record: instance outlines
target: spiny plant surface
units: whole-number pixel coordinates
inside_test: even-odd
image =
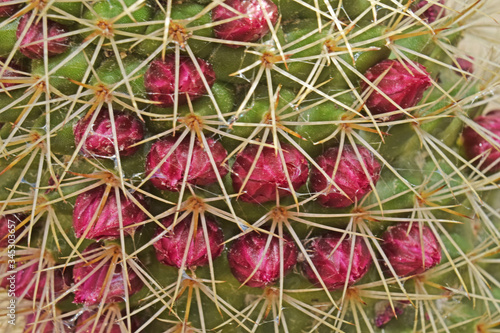
[[[14,273],[17,329],[33,332],[498,332],[500,321],[500,190],[500,112],[489,112],[488,104],[498,102],[499,66],[498,23],[492,16],[499,12],[497,0],[370,0],[180,1],[112,0],[106,1],[6,0],[0,1],[0,220],[2,256],[0,274],[3,299],[12,299],[8,277]],[[3,330],[12,330],[7,309],[1,309]],[[470,36],[487,51],[480,53],[462,39]],[[492,27],[495,34],[484,34],[483,27]]]

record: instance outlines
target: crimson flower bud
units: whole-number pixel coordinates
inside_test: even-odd
[[[192,216],[190,215],[180,221],[178,221],[174,228],[168,232],[159,240],[154,245],[156,252],[157,259],[165,265],[173,266],[178,268],[182,268],[183,259],[186,249],[192,221]],[[192,268],[209,264],[209,250],[206,241],[203,227],[200,220],[196,230],[196,235],[192,236],[184,266],[188,268]],[[224,248],[224,237],[223,232],[216,221],[206,216],[207,237],[209,241],[210,253],[212,260],[220,256]],[[162,219],[162,223],[165,228],[170,227],[174,221],[174,216]],[[163,232],[164,228],[159,227],[156,232],[156,236]]]
[[[1,70],[0,72],[1,76],[0,77],[0,82],[4,79],[9,79],[22,77],[23,75],[16,72],[14,71],[16,70],[20,70],[20,68],[15,64],[11,62],[8,67],[6,67],[2,74]],[[19,83],[7,82],[2,82],[0,86],[0,92],[2,92],[2,88],[6,88],[17,85]],[[5,63],[5,59],[1,58],[0,57],[0,62]],[[0,0],[0,4],[1,4],[1,0]],[[2,8],[1,6],[0,9]]]
[[[44,292],[49,285],[54,285],[54,292],[57,294],[65,288],[66,284],[61,269],[45,270],[47,265],[42,265],[39,275],[39,279],[37,282],[37,276],[39,269],[39,261],[35,261],[24,268],[23,266],[27,263],[21,262],[17,263],[16,274],[8,276],[1,281],[0,286],[7,289],[11,288],[15,290],[14,293],[17,298],[23,296],[24,299],[40,301],[44,296]],[[49,296],[46,292],[45,297]],[[9,286],[16,286],[14,288]]]
[[[190,139],[186,138],[173,150],[178,138],[171,137],[167,137],[153,144],[147,157],[146,168],[146,174],[149,175],[161,163],[165,156],[169,155],[166,159],[150,178],[153,185],[159,189],[173,191],[179,191],[182,185],[187,164],[190,147]],[[220,177],[224,177],[228,171],[222,164],[227,156],[227,152],[221,143],[212,138],[207,138],[208,147],[202,147],[199,141],[195,141],[192,151],[187,180],[188,183],[194,185],[208,185],[217,182],[217,175],[210,161],[207,150],[209,150],[217,166],[217,171]]]
[[[85,132],[90,125],[92,127],[86,137],[82,147],[82,153],[86,156],[109,157],[115,156],[115,135],[114,137],[109,113],[107,109],[102,109],[99,113],[94,122],[91,124],[92,117],[80,119],[75,125],[73,129],[75,140],[77,146],[84,137]],[[119,156],[129,156],[133,154],[138,150],[139,146],[129,147],[140,141],[144,138],[144,127],[140,120],[134,116],[121,112],[114,111],[113,115],[116,132],[116,141],[118,148]]]
[[[4,248],[11,244],[16,244],[14,243],[20,240],[18,238],[22,230],[20,229],[14,231],[17,226],[23,221],[26,216],[22,214],[8,214],[6,215],[0,216],[0,248]]]
[[[361,162],[352,146],[344,144],[336,172],[333,179],[335,183],[345,194],[339,191],[334,185],[329,183],[326,177],[316,168],[311,171],[311,187],[314,192],[321,192],[328,188],[327,192],[318,196],[318,201],[323,205],[328,207],[339,208],[347,207],[359,200],[372,189],[370,183],[370,179],[375,186],[379,178],[381,166],[370,151],[363,147],[357,146],[361,158]],[[316,159],[317,164],[325,171],[327,175],[332,176],[337,162],[339,147],[332,147],[325,152]],[[363,169],[363,164],[369,174],[367,175]]]
[[[82,303],[87,306],[98,305],[102,303],[111,303],[125,301],[125,286],[128,286],[128,296],[132,295],[139,291],[142,287],[143,283],[139,276],[128,265],[128,281],[124,281],[122,271],[123,267],[121,261],[113,267],[111,265],[112,259],[108,257],[98,260],[93,259],[86,262],[80,262],[75,265],[73,271],[73,278],[76,285],[84,279],[88,278],[74,290],[75,295],[73,303]],[[88,257],[90,251],[93,255],[100,245],[94,243],[87,247],[82,254],[84,257]],[[102,259],[107,261],[93,273],[91,272],[102,263]],[[106,298],[103,297],[106,292]]]
[[[465,127],[462,134],[463,144],[466,155],[470,160],[482,154],[487,154],[484,160],[480,166],[480,169],[484,170],[491,165],[494,164],[489,171],[495,172],[500,170],[500,140],[493,137],[491,137],[490,141],[495,142],[495,147],[471,127]],[[474,120],[480,126],[498,136],[500,136],[500,110],[494,110],[485,115],[476,117]],[[475,162],[479,163],[481,159]]]
[[[376,90],[372,90],[366,101],[366,105],[372,114],[382,114],[398,110],[397,105],[403,109],[413,107],[422,99],[424,91],[432,85],[430,76],[425,67],[420,64],[415,62],[411,63],[408,62],[402,63],[397,60],[385,60],[368,69],[365,75],[366,79],[373,83],[383,76],[380,81],[376,84],[377,88],[391,99],[388,99]],[[387,117],[390,120],[396,120],[402,118],[404,114],[400,113]],[[362,92],[372,88],[364,80],[361,85]]]
[[[284,275],[286,274],[294,267],[297,262],[298,252],[296,245],[290,235],[286,234],[283,235],[283,258],[280,257],[280,240],[274,235],[270,235],[266,233],[260,233],[253,231],[238,238],[233,244],[228,254],[229,265],[232,273],[241,284],[248,279],[247,286],[263,288],[276,282],[280,277],[280,262],[283,262]],[[269,237],[272,237],[268,247],[264,252]]]
[[[176,82],[175,75],[176,64],[174,55],[165,56],[165,61],[159,60],[155,60],[151,63],[144,76],[144,84],[149,97],[152,101],[157,102],[160,107],[169,107],[174,105],[175,91]],[[203,59],[195,58],[201,70],[201,75],[198,71],[194,62],[187,56],[180,56],[179,64],[178,93],[178,104],[185,104],[187,101],[186,93],[192,101],[206,94],[207,90],[203,81],[202,76],[211,88],[215,81],[215,73],[211,65]]]
[[[43,310],[37,318],[37,314],[33,313],[29,314],[26,318],[26,323],[24,328],[23,333],[42,333],[63,332],[70,332],[70,329],[61,322],[61,324],[56,326],[53,319],[49,317],[49,314]]]
[[[474,64],[470,60],[463,58],[456,58],[457,64],[454,64],[455,67],[460,69],[471,74],[474,72]],[[459,72],[455,72],[459,75],[461,75],[463,74]],[[474,60],[474,58],[470,57],[469,58],[469,59]],[[465,76],[469,76],[468,74]],[[457,66],[458,63],[458,68]]]
[[[233,18],[236,19],[215,26],[214,29],[216,37],[227,40],[246,42],[254,42],[258,40],[268,33],[270,29],[266,18],[266,14],[271,24],[275,25],[279,16],[277,7],[271,0],[226,0],[223,5],[219,5],[212,10],[212,18],[214,22],[226,20]],[[246,17],[235,18],[243,14]],[[230,6],[233,10],[226,7]]]
[[[7,5],[1,5],[2,4],[8,2],[13,2],[13,0],[0,0],[0,13],[0,18],[13,16],[12,15],[19,9],[20,9],[21,5],[22,4],[18,3]]]
[[[20,21],[16,33],[17,38],[20,39],[25,30],[27,30],[21,42],[20,52],[27,57],[33,59],[42,59],[44,56],[44,22],[35,17],[31,23],[31,25],[27,27],[27,25],[31,17],[30,15],[24,15]],[[64,53],[69,46],[69,37],[57,37],[66,33],[67,33],[66,28],[62,25],[48,19],[46,27],[47,35],[47,51],[49,57]]]
[[[428,23],[432,23],[438,19],[446,15],[443,7],[436,4],[433,4],[427,8],[420,16],[421,17],[427,20]],[[423,7],[428,5],[428,1],[426,0],[422,0],[415,5],[413,6],[415,11],[416,11]],[[439,0],[439,4],[444,4],[444,0]]]
[[[338,246],[342,235],[337,233],[330,233],[319,237],[313,238],[308,247],[309,258],[318,272],[323,282],[328,290],[333,290],[342,289],[347,281],[347,285],[351,286],[361,279],[368,271],[372,263],[372,259],[369,250],[361,237],[356,237],[351,261],[351,253],[352,239],[346,236]],[[307,261],[304,261],[302,266],[304,274],[308,278],[310,282],[317,286],[321,286],[320,281]],[[351,270],[348,278],[349,265]]]
[[[117,239],[120,235],[120,224],[119,215],[121,212],[122,218],[122,224],[125,234],[133,234],[137,227],[126,228],[127,226],[141,222],[147,219],[147,215],[132,200],[128,198],[122,193],[120,193],[120,201],[121,211],[119,211],[114,188],[110,191],[103,208],[90,227],[89,226],[94,216],[99,209],[105,190],[105,186],[101,186],[85,192],[79,195],[76,200],[73,213],[73,226],[77,237],[83,237],[86,230],[89,229],[86,238],[98,240],[105,239]],[[142,206],[146,208],[146,202],[143,196],[137,192],[132,195]]]
[[[299,150],[288,144],[281,144],[281,148],[286,166],[286,173],[280,156],[272,147],[264,147],[258,157],[255,167],[249,177],[243,189],[242,188],[244,182],[252,168],[254,161],[257,156],[259,148],[257,145],[249,145],[238,155],[232,168],[232,178],[234,191],[238,192],[243,190],[242,194],[239,198],[244,202],[262,203],[276,200],[276,192],[282,197],[292,194],[290,187],[289,180],[294,190],[298,189],[307,182],[309,170],[307,159],[301,154]]]
[[[383,241],[381,245],[383,251],[387,257],[389,262],[398,276],[407,276],[420,274],[437,265],[441,260],[441,249],[439,244],[430,228],[423,226],[420,235],[420,226],[414,222],[409,230],[409,223],[400,223],[396,225],[389,227],[382,236]],[[425,264],[424,261],[422,255],[425,255]]]
[[[404,310],[407,304],[400,302],[394,302],[394,311],[390,302],[386,300],[376,302],[375,307],[375,323],[376,327],[381,328],[385,326],[388,323],[394,318],[404,313]]]

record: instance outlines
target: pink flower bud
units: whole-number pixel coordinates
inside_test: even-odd
[[[86,130],[90,125],[91,128],[82,147],[82,152],[85,156],[110,157],[115,156],[115,141],[109,113],[108,109],[102,109],[93,123],[91,125],[92,116],[80,119],[75,125],[73,129],[75,140],[77,146],[83,138]],[[114,111],[113,113],[116,132],[116,142],[118,146],[118,151],[120,156],[129,156],[133,154],[138,150],[138,146],[130,147],[134,144],[140,141],[144,138],[144,127],[141,121],[134,116],[121,112]]]
[[[242,191],[244,193],[238,198],[245,202],[262,203],[276,200],[276,191],[282,197],[292,195],[288,179],[295,191],[307,182],[309,170],[307,159],[301,154],[299,150],[288,144],[281,144],[281,148],[286,166],[286,174],[279,154],[272,147],[264,147],[261,152],[254,168],[244,188],[242,189],[243,184],[245,180],[252,168],[253,163],[258,154],[259,147],[256,145],[249,145],[238,155],[232,168],[232,177],[234,192]]]
[[[173,148],[178,139],[174,137],[167,137],[154,143],[147,157],[146,168],[146,175],[149,175],[167,155],[169,155],[156,172],[152,175],[150,179],[154,186],[162,190],[179,191],[183,181],[190,148],[190,139],[186,137],[174,150]],[[194,185],[208,185],[217,182],[217,177],[209,158],[207,151],[208,148],[217,166],[217,171],[220,177],[224,177],[228,171],[222,164],[227,156],[227,152],[224,148],[221,143],[212,138],[207,138],[208,147],[201,146],[198,140],[195,141],[193,148],[187,180],[188,183]]]
[[[38,318],[35,312],[30,314],[26,317],[26,323],[24,328],[23,333],[51,333],[56,331],[56,328],[54,324],[54,321],[49,318],[47,312],[42,312]],[[67,331],[62,331],[65,332]]]
[[[345,194],[339,191],[333,184],[329,184],[328,180],[318,169],[314,168],[311,173],[311,187],[314,192],[321,192],[328,188],[327,192],[318,196],[318,201],[323,205],[328,207],[339,208],[347,207],[359,200],[366,194],[371,191],[370,179],[375,186],[379,178],[381,168],[379,163],[368,149],[361,146],[357,146],[361,158],[361,162],[352,146],[344,144],[335,176],[333,180]],[[327,175],[332,176],[337,162],[339,147],[332,147],[316,159],[317,164],[325,171]],[[368,172],[368,177],[363,168],[363,164]]]
[[[270,29],[266,18],[266,14],[273,27],[276,23],[279,15],[277,6],[271,1],[267,0],[226,0],[223,5],[219,5],[212,10],[212,19],[214,22],[231,19],[241,15],[246,16],[217,25],[214,28],[216,37],[228,40],[246,42],[254,42],[258,40],[268,33]],[[227,6],[233,8],[233,10],[227,8]]]
[[[376,327],[381,328],[391,321],[394,318],[404,313],[404,309],[408,305],[401,302],[394,302],[394,311],[391,306],[390,302],[386,300],[376,302],[375,307],[375,323]]]
[[[480,166],[480,170],[484,170],[491,165],[494,164],[489,171],[492,172],[500,171],[500,140],[492,137],[489,140],[496,143],[495,147],[471,127],[465,127],[462,134],[463,144],[466,154],[469,159],[472,159],[482,154],[486,154],[486,157]],[[476,117],[474,120],[480,126],[498,136],[500,136],[500,110],[494,110],[483,116]],[[481,158],[475,162],[476,164],[480,162]]]
[[[83,237],[86,230],[89,228],[86,238],[98,240],[105,239],[117,239],[120,235],[120,227],[118,207],[114,188],[111,189],[100,215],[95,218],[90,229],[89,227],[93,217],[99,209],[105,190],[105,186],[101,186],[78,195],[76,200],[73,213],[73,226],[77,237]],[[138,226],[127,228],[127,226],[141,222],[147,219],[147,215],[130,199],[120,192],[120,200],[122,219],[125,234],[133,234]],[[132,195],[144,208],[148,208],[146,202],[143,196],[137,192]]]
[[[18,84],[19,83],[7,82],[1,82],[3,81],[1,80],[17,78],[24,76],[14,71],[16,70],[20,70],[20,68],[15,64],[11,62],[6,68],[3,72],[3,74],[0,70],[1,77],[0,75],[0,83],[1,81],[0,89],[0,93],[2,93],[4,88],[6,88],[14,86]],[[5,63],[5,59],[1,58],[0,59],[0,63]],[[1,6],[0,9],[2,8]]]
[[[458,66],[458,68],[455,63],[454,65],[455,67],[467,72],[471,74],[473,74],[474,70],[474,64],[470,60],[462,58],[458,58],[456,59]],[[462,73],[458,72],[455,73],[462,76]],[[474,58],[473,57],[469,57],[469,59],[474,60]],[[468,76],[470,75],[465,75]]]
[[[27,30],[21,43],[20,52],[30,59],[42,59],[44,56],[44,25],[43,20],[36,17],[32,21],[31,25],[27,27],[27,25],[31,17],[30,15],[24,15],[20,21],[16,33],[17,38],[20,39],[25,30]],[[69,37],[57,37],[60,35],[67,33],[66,28],[60,24],[48,19],[46,28],[47,34],[47,52],[49,57],[64,53],[69,46]]]
[[[422,235],[420,235],[420,229],[418,223],[413,223],[409,230],[409,223],[400,223],[396,225],[389,227],[382,236],[383,241],[381,245],[384,252],[395,271],[398,276],[407,276],[420,274],[440,263],[441,259],[441,248],[430,228],[422,225]],[[423,253],[425,257],[425,265],[422,255]]]
[[[368,69],[365,75],[366,79],[373,83],[383,76],[376,86],[386,95],[391,99],[389,100],[376,90],[372,90],[366,101],[366,105],[372,114],[382,114],[398,110],[397,105],[404,109],[413,107],[422,99],[424,91],[432,85],[430,76],[425,67],[416,62],[412,63],[406,62],[403,64],[397,60],[385,60]],[[398,113],[387,118],[390,120],[396,120],[403,117],[403,113]],[[364,91],[373,89],[367,83],[363,81],[360,88]]]
[[[162,107],[169,107],[174,105],[175,91],[176,82],[175,77],[175,55],[170,55],[165,57],[164,61],[160,60],[156,60],[151,63],[144,76],[144,82],[148,97]],[[215,73],[211,65],[203,59],[197,58],[197,62],[201,70],[202,75],[197,70],[194,62],[187,56],[180,56],[178,86],[178,104],[185,104],[187,101],[186,93],[192,101],[207,93],[207,90],[203,81],[202,76],[211,88],[215,81]]]
[[[462,136],[465,153],[470,160],[482,154],[486,154],[486,157],[480,166],[480,170],[484,170],[489,166],[496,163],[489,171],[494,172],[500,170],[500,140],[493,138],[489,139],[497,144],[494,146],[471,127],[465,127],[462,133]],[[483,116],[476,117],[474,120],[480,126],[498,136],[500,136],[500,110],[494,110]],[[475,162],[476,164],[480,162],[481,158]]]
[[[233,244],[228,254],[229,265],[232,273],[240,283],[244,282],[250,277],[246,285],[250,287],[256,287],[263,288],[276,282],[280,277],[280,262],[283,262],[284,274],[286,274],[294,267],[297,262],[298,250],[292,238],[287,234],[283,234],[283,258],[280,257],[280,239],[275,235],[270,235],[262,232],[260,233],[253,231],[238,238]],[[272,237],[266,252],[264,252],[269,237]],[[257,269],[253,275],[252,274],[257,267]]]
[[[24,299],[40,301],[44,297],[49,297],[50,295],[46,293],[49,285],[54,287],[54,292],[57,294],[63,290],[66,286],[62,272],[60,269],[46,270],[46,265],[42,265],[40,269],[39,279],[37,284],[37,279],[39,268],[39,261],[35,261],[27,266],[23,267],[26,263],[22,262],[17,263],[16,273],[7,276],[1,281],[0,286],[7,289],[13,289],[16,297],[23,297]]]
[[[372,263],[372,259],[369,251],[363,239],[358,236],[355,243],[351,261],[351,252],[352,240],[347,234],[339,246],[338,244],[342,235],[335,233],[330,233],[319,237],[313,238],[308,247],[309,257],[326,287],[329,290],[343,289],[346,282],[349,287],[361,279],[368,271]],[[302,266],[304,274],[308,278],[310,282],[317,286],[321,286],[320,281],[307,261],[304,261]],[[351,270],[348,278],[349,265]]]
[[[0,0],[0,18],[6,17],[10,17],[20,9],[21,5],[20,3],[10,4],[5,4],[3,3],[14,2],[13,0]]]
[[[22,229],[15,230],[18,225],[27,217],[22,214],[9,214],[7,215],[0,216],[0,248],[6,248],[9,244],[14,245],[19,241],[19,236],[22,231]]]
[[[168,232],[159,240],[154,245],[156,252],[157,259],[165,265],[181,268],[186,248],[192,222],[192,216],[190,215],[180,221],[178,221],[174,228]],[[198,266],[204,266],[209,264],[209,250],[205,239],[205,235],[201,220],[199,220],[196,231],[196,235],[192,235],[184,267],[190,268],[194,268]],[[206,217],[206,225],[210,249],[210,256],[213,260],[222,254],[224,247],[224,237],[222,229],[219,226],[212,218]],[[171,216],[162,220],[162,223],[165,228],[171,227],[175,217]],[[156,236],[166,230],[160,227],[156,230]]]
[[[75,295],[73,303],[82,303],[87,306],[98,305],[101,303],[112,303],[124,301],[125,295],[125,286],[128,286],[128,296],[132,295],[139,291],[143,286],[143,282],[135,272],[128,265],[128,281],[124,281],[122,270],[123,268],[121,259],[115,267],[111,266],[112,258],[108,257],[95,261],[96,258],[92,257],[86,262],[78,262],[73,269],[73,278],[76,285],[85,278],[88,278],[74,290]],[[101,246],[95,243],[87,247],[82,254],[84,258],[95,254],[95,250]],[[107,261],[93,273],[91,272],[102,263],[102,259]],[[103,297],[106,292],[106,298]]]
[[[437,4],[433,4],[427,8],[420,16],[425,19],[426,19],[428,23],[432,23],[438,19],[445,16],[447,14],[446,13],[443,6],[435,5]],[[414,5],[413,8],[414,6],[414,11],[416,11],[423,7],[428,5],[428,1],[427,0],[423,0]],[[444,0],[439,0],[439,4],[444,4]]]

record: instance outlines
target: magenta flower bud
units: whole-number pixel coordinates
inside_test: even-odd
[[[125,300],[125,286],[128,286],[128,295],[130,296],[138,292],[142,288],[143,283],[139,276],[128,265],[128,281],[124,281],[123,276],[121,259],[115,267],[111,266],[112,260],[111,256],[95,261],[93,257],[86,262],[80,262],[75,265],[73,271],[73,279],[76,285],[85,278],[88,278],[74,290],[75,295],[73,303],[83,304],[87,306],[98,305],[101,303],[110,303],[121,302]],[[89,257],[89,251],[91,255],[95,254],[95,250],[101,246],[95,243],[87,247],[82,254],[85,257]],[[93,273],[91,272],[102,263],[102,259],[107,261]],[[105,300],[104,293],[107,293]]]
[[[174,228],[168,232],[159,240],[154,245],[156,252],[157,259],[165,265],[173,266],[178,268],[182,268],[183,259],[186,249],[192,221],[192,216],[190,215],[180,221],[178,221]],[[200,220],[196,230],[196,235],[192,236],[184,266],[192,269],[196,267],[209,265],[209,250],[206,241],[203,227]],[[206,216],[206,225],[210,250],[210,256],[213,260],[221,255],[224,248],[224,237],[223,232],[216,221]],[[173,216],[162,219],[162,225],[166,228],[170,227],[174,221],[174,217]],[[165,231],[165,229],[158,227],[156,232],[156,236]]]
[[[0,216],[0,248],[6,248],[9,244],[13,245],[19,241],[19,236],[23,230],[21,229],[15,230],[20,223],[27,217],[22,214],[8,214],[6,215]]]
[[[172,150],[177,141],[176,137],[167,137],[154,143],[147,157],[146,168],[146,175],[149,175],[161,163],[165,156],[169,155],[150,179],[153,185],[159,189],[173,191],[179,191],[182,185],[190,148],[190,139],[186,138],[173,150]],[[208,147],[202,147],[197,139],[194,144],[188,173],[187,182],[193,185],[208,185],[217,182],[217,176],[211,164],[207,150],[209,150],[217,166],[217,171],[220,177],[224,177],[228,171],[222,164],[227,156],[227,152],[221,143],[212,138],[207,138]]]
[[[385,326],[388,323],[394,318],[404,313],[404,309],[408,305],[401,302],[394,302],[394,310],[393,310],[389,301],[383,300],[375,303],[375,323],[376,327],[381,328]]]
[[[385,60],[368,69],[365,75],[366,79],[372,82],[377,81],[383,74],[383,78],[375,86],[391,99],[389,100],[376,90],[372,90],[366,101],[366,105],[372,114],[382,114],[398,110],[397,104],[403,109],[413,107],[422,99],[424,91],[431,86],[431,78],[425,67],[416,62],[412,63],[406,62],[403,64],[397,60]],[[402,118],[404,114],[400,113],[388,117],[388,120],[396,120]],[[364,80],[361,85],[362,92],[372,89]]]
[[[19,10],[22,4],[18,3],[14,4],[5,4],[4,6],[4,3],[13,2],[13,0],[0,0],[0,18],[6,17],[10,17],[11,16]]]
[[[33,263],[25,267],[21,267],[27,263],[21,262],[17,263],[16,273],[8,276],[1,281],[0,286],[7,289],[13,289],[16,297],[21,297],[22,295],[24,299],[40,301],[44,295],[44,291],[49,285],[54,286],[54,292],[57,294],[63,290],[66,286],[64,277],[61,270],[57,269],[50,271],[46,271],[46,265],[42,265],[37,288],[37,273],[39,269],[39,261],[34,261]],[[49,296],[45,293],[45,297]]]
[[[244,283],[248,279],[246,286],[262,288],[275,283],[280,277],[280,262],[283,262],[284,274],[286,274],[297,264],[298,250],[291,236],[287,234],[283,234],[283,258],[280,257],[280,241],[278,237],[264,233],[260,233],[253,231],[238,238],[233,244],[228,254],[229,265],[232,273],[240,283]],[[264,252],[269,237],[272,237],[269,245],[266,252]]]
[[[151,63],[144,76],[144,82],[148,97],[162,107],[169,107],[174,105],[175,91],[176,82],[175,77],[175,55],[170,55],[165,57],[164,61],[160,60],[156,60]],[[197,70],[194,62],[187,56],[180,56],[179,68],[178,95],[178,104],[185,104],[187,101],[186,93],[192,101],[207,93],[207,90],[203,81],[202,76],[211,88],[215,81],[215,73],[211,65],[203,59],[197,58],[197,62],[201,70],[202,75]]]
[[[86,230],[89,230],[85,237],[89,239],[101,240],[102,239],[117,239],[120,235],[120,227],[118,207],[114,188],[112,188],[107,198],[103,208],[100,214],[89,227],[93,217],[99,209],[105,190],[105,186],[101,186],[78,195],[76,200],[73,213],[73,226],[77,237],[83,237]],[[147,216],[140,207],[122,193],[120,193],[120,200],[123,228],[124,226],[124,233],[132,235],[138,227],[136,226],[127,228],[127,226],[135,224],[146,220]],[[146,202],[143,196],[137,192],[132,195],[144,208],[148,208]]]
[[[446,15],[445,11],[443,7],[435,4],[430,5],[427,9],[419,16],[427,20],[428,23],[432,23],[438,19],[445,16]],[[428,5],[428,1],[427,0],[423,0],[414,5],[413,8],[414,6],[414,11],[416,11],[423,7]],[[444,4],[444,0],[439,0],[439,4]]]
[[[255,167],[243,189],[242,188],[244,182],[252,168],[253,163],[258,154],[259,147],[256,145],[249,145],[238,155],[232,168],[232,177],[234,192],[242,191],[244,193],[238,198],[245,202],[262,203],[276,200],[276,194],[277,190],[280,197],[288,196],[292,193],[289,187],[289,179],[294,190],[298,190],[303,185],[307,182],[309,170],[307,159],[301,154],[299,150],[288,144],[281,144],[281,148],[286,166],[286,174],[279,154],[272,147],[264,147],[258,157]]]
[[[489,171],[492,172],[500,171],[500,140],[492,137],[490,140],[496,143],[495,147],[471,127],[465,127],[462,134],[463,144],[466,155],[470,160],[482,154],[487,154],[480,166],[480,170],[484,170],[491,165],[494,164]],[[500,110],[494,110],[482,116],[477,117],[473,120],[480,126],[500,137]],[[481,158],[475,162],[476,164],[480,162]]]
[[[314,168],[311,173],[311,189],[315,192],[321,192],[329,189],[324,193],[318,196],[318,200],[321,204],[328,207],[339,208],[347,207],[359,200],[372,189],[370,183],[370,179],[375,186],[379,178],[381,166],[369,150],[361,146],[357,147],[361,158],[361,162],[358,158],[352,146],[348,145],[344,145],[336,173],[333,179],[335,183],[344,193],[340,192],[333,184],[329,184],[328,180],[318,169]],[[332,176],[337,162],[339,147],[332,147],[316,159],[317,164],[325,171],[327,175]],[[368,176],[363,169],[363,164],[368,172]]]
[[[19,83],[7,82],[2,82],[3,79],[4,80],[12,79],[21,77],[24,76],[14,71],[16,70],[20,70],[20,68],[15,64],[11,62],[8,67],[6,67],[2,74],[0,70],[0,75],[1,73],[0,80],[1,84],[0,87],[0,93],[1,93],[3,89],[1,88],[6,88],[14,86],[18,84]],[[0,59],[0,63],[5,63],[5,59],[1,58]]]
[[[37,320],[36,312],[29,314],[26,318],[26,323],[24,328],[23,333],[51,333],[56,331],[56,328],[54,324],[53,320],[48,319],[48,316],[46,312],[42,312]]]
[[[420,235],[420,229],[418,223],[413,223],[409,230],[409,223],[400,223],[396,225],[389,227],[382,236],[383,241],[381,245],[384,252],[395,271],[398,276],[407,276],[420,274],[433,267],[439,264],[441,260],[441,249],[439,244],[430,228],[422,225],[422,235]],[[425,256],[425,264],[423,259],[422,254]]]
[[[30,26],[26,27],[31,17],[30,15],[24,15],[20,21],[16,33],[17,38],[20,39],[25,30],[27,30],[21,43],[20,52],[27,57],[33,59],[42,59],[44,56],[44,25],[43,20],[39,20],[35,17]],[[67,33],[66,28],[60,24],[50,20],[47,20],[47,51],[49,57],[64,53],[69,46],[69,37],[57,37],[60,35]]]
[[[73,129],[75,140],[77,146],[83,138],[86,130],[90,125],[91,128],[82,147],[82,152],[85,156],[102,157],[111,157],[115,156],[115,141],[109,113],[108,109],[102,109],[93,123],[91,125],[92,116],[80,119],[75,125]],[[138,150],[138,146],[130,147],[134,144],[141,141],[144,137],[144,127],[141,121],[136,117],[123,112],[113,111],[114,123],[116,130],[116,140],[118,147],[119,156],[129,156],[133,154]]]
[[[227,40],[246,42],[254,42],[258,40],[268,33],[270,29],[266,18],[266,14],[273,27],[276,23],[279,15],[277,6],[271,0],[226,0],[223,5],[219,5],[212,10],[212,20],[215,22],[235,18],[241,15],[245,16],[215,26],[214,29],[216,37]],[[227,8],[227,6],[233,8],[233,10]]]
[[[342,235],[337,233],[330,233],[319,237],[313,238],[310,242],[308,249],[309,257],[326,287],[329,290],[343,289],[346,282],[349,287],[361,279],[368,271],[372,263],[372,259],[369,251],[362,237],[356,237],[351,261],[351,252],[352,240],[347,234],[339,246]],[[321,285],[320,281],[307,261],[304,261],[302,267],[304,273],[311,283],[320,287]],[[349,265],[351,270],[348,278]]]
[[[456,58],[457,64],[454,64],[455,67],[467,72],[471,74],[473,74],[474,70],[474,64],[470,60],[462,58]],[[459,72],[455,72],[459,75],[461,75],[463,74]],[[469,57],[469,59],[474,60],[474,58],[473,57]],[[457,66],[458,63],[458,68]]]

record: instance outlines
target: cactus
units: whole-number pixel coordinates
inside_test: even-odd
[[[481,28],[488,25],[497,36],[500,26],[491,15],[499,12],[496,0],[218,0],[154,1],[148,0],[70,1],[0,0],[0,298],[6,305],[0,328],[10,332],[496,332],[500,319],[500,117],[494,105],[499,101],[500,43]],[[470,46],[472,35],[478,48]]]

